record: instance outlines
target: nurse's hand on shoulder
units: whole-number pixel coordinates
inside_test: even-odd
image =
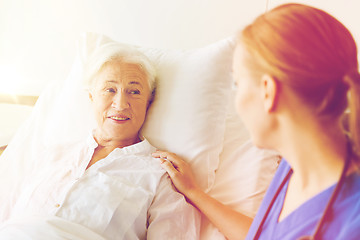
[[[178,191],[187,196],[200,190],[200,188],[197,184],[189,164],[175,154],[173,153],[158,150],[151,155],[154,157],[159,158],[161,162],[161,166],[167,171],[174,185]]]
[[[249,229],[253,219],[236,211],[225,205],[203,192],[196,182],[189,164],[175,154],[163,151],[157,151],[151,155],[160,159],[161,165],[168,173],[176,189],[186,197],[188,202],[192,204],[208,218],[228,239],[244,239]]]

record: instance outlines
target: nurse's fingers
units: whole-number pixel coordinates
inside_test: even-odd
[[[178,170],[177,169],[169,160],[162,158],[160,158],[161,163],[161,167],[168,173],[171,178],[173,178],[178,174]]]
[[[183,165],[187,163],[181,158],[174,153],[172,153],[164,151],[159,151],[159,150],[155,152],[151,155],[154,157],[165,159],[173,164],[175,168],[182,168]]]
[[[155,157],[160,158],[158,157],[163,158],[167,158],[169,156],[176,156],[176,154],[174,153],[169,152],[165,151],[157,150],[156,152],[152,153],[152,156]]]

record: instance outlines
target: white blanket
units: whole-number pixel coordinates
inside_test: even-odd
[[[66,239],[77,240],[106,240],[104,238],[87,228],[86,228],[79,224],[71,222],[61,218],[54,216],[49,216],[45,217],[41,216],[32,216],[32,217],[12,219],[12,220],[5,223],[0,227],[0,239],[5,240],[28,240],[32,239],[41,240],[62,240]]]

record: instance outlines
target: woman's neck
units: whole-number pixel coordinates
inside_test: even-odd
[[[137,143],[141,141],[138,135],[128,138],[117,138],[103,134],[101,131],[95,130],[93,135],[96,142],[98,143],[99,147],[113,150],[113,149],[117,148],[121,148],[129,146]]]

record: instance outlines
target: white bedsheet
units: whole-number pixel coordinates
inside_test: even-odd
[[[5,224],[0,228],[0,239],[5,240],[62,240],[66,239],[77,240],[106,240],[104,238],[87,228],[79,224],[60,218],[56,216],[32,216],[21,218],[13,219]]]

